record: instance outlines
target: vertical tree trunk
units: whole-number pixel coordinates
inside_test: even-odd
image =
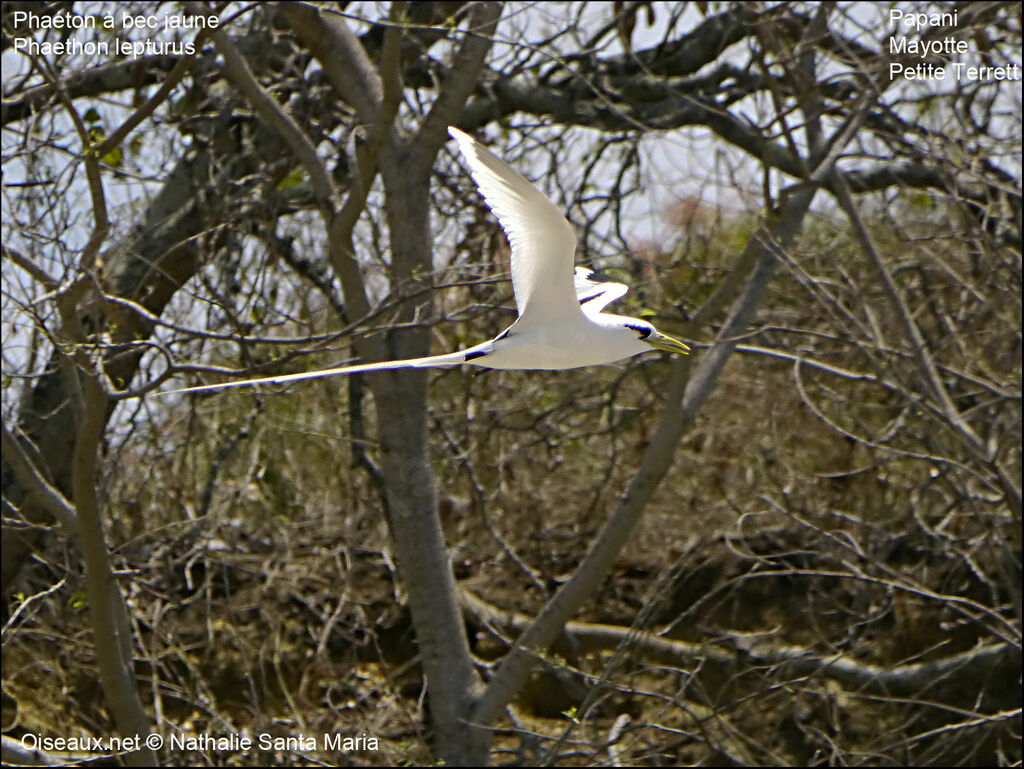
[[[490,739],[488,731],[470,726],[468,718],[482,684],[473,667],[450,562],[436,503],[434,474],[430,463],[427,430],[428,372],[418,370],[379,373],[370,379],[377,406],[378,430],[382,445],[382,470],[386,478],[392,536],[402,578],[406,588],[428,688],[428,696],[436,755],[449,765],[481,765],[486,763]],[[381,160],[381,170],[387,197],[387,216],[392,254],[392,285],[402,292],[431,274],[431,238],[429,216],[429,172],[416,172],[406,149],[392,144]],[[429,327],[395,330],[388,335],[388,352],[398,358],[429,355],[431,336]],[[432,292],[427,291],[401,306],[399,322],[429,318],[433,309]]]

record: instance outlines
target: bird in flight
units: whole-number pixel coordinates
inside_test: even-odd
[[[549,199],[472,137],[452,126],[447,129],[463,154],[476,185],[504,231],[511,247],[511,274],[518,318],[510,327],[491,340],[457,352],[411,359],[361,364],[191,387],[162,393],[205,391],[263,384],[278,384],[339,375],[395,369],[441,367],[469,364],[493,369],[560,370],[612,363],[652,349],[688,354],[688,345],[657,331],[649,321],[602,312],[609,303],[628,293],[627,285],[595,280],[591,270],[572,266],[577,240],[572,226]]]

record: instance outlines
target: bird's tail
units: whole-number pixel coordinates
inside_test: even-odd
[[[478,357],[480,352],[490,343],[486,343],[466,350],[440,355],[411,359],[352,365],[293,374],[256,378],[183,388],[160,392],[159,395],[208,391],[246,386],[267,385],[274,385],[333,376],[408,368],[422,368],[455,366],[465,363],[468,357]]]

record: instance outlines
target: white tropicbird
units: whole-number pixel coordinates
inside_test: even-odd
[[[455,127],[448,128],[468,163],[474,181],[505,232],[511,248],[511,274],[518,316],[513,325],[491,340],[458,352],[412,359],[352,365],[294,374],[257,378],[192,387],[161,393],[202,391],[262,384],[277,384],[331,376],[392,369],[441,367],[468,364],[496,369],[531,369],[560,370],[615,362],[652,349],[688,354],[688,345],[659,332],[648,321],[601,312],[606,305],[628,293],[627,285],[593,280],[593,272],[583,267],[572,268],[577,239],[572,226],[549,199],[473,138]]]

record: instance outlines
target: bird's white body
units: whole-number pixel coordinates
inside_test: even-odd
[[[352,365],[310,372],[205,385],[169,392],[188,392],[261,384],[274,384],[322,377],[392,369],[439,367],[466,364],[498,369],[535,369],[558,370],[605,364],[627,358],[653,348],[682,353],[689,352],[685,344],[656,331],[648,321],[601,312],[606,305],[629,291],[624,284],[596,281],[589,270],[572,265],[577,241],[572,227],[551,201],[497,157],[461,130],[448,128],[469,165],[474,181],[504,230],[510,243],[512,283],[519,317],[511,327],[491,340],[459,352],[414,359]]]
[[[609,363],[627,358],[650,349],[633,330],[624,326],[622,322],[630,319],[602,313],[587,318],[582,312],[579,318],[573,318],[558,326],[517,322],[494,345],[493,352],[465,362],[497,369],[517,369],[562,370]]]

